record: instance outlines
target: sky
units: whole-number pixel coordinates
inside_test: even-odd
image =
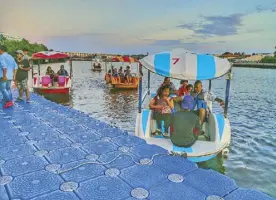
[[[32,42],[44,43],[48,48],[61,51],[96,53],[112,53],[125,54],[154,53],[170,50],[176,48],[184,48],[191,51],[203,53],[243,52],[250,53],[265,52],[272,53],[276,44],[276,0],[183,0],[45,0],[0,0],[0,32],[3,32],[23,37]]]

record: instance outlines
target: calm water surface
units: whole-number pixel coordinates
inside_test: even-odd
[[[218,157],[205,163],[201,163],[200,167],[207,168],[211,168],[234,179],[239,186],[243,187],[256,189],[264,192],[276,198],[276,102],[275,104],[276,96],[276,83],[275,79],[276,75],[276,70],[263,69],[233,68],[234,75],[231,87],[231,97],[229,109],[229,116],[232,127],[232,141],[230,151],[228,158],[224,158]],[[115,125],[121,128],[133,133],[135,128],[135,121],[137,110],[138,93],[136,90],[130,91],[112,91],[106,87],[104,80],[104,72],[93,72],[90,68],[92,63],[88,62],[74,62],[73,65],[74,72],[72,92],[70,97],[63,96],[51,97],[60,102],[65,102],[77,109],[87,113],[94,117]],[[225,88],[225,80],[222,79],[213,81],[212,90],[219,96],[224,98]],[[156,88],[162,82],[163,78],[156,75],[152,75],[151,83],[152,88]],[[146,86],[146,72],[144,72],[144,86]],[[173,81],[177,88],[179,85],[178,81]],[[205,83],[207,89],[209,84]]]

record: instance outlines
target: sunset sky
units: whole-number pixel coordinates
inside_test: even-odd
[[[276,0],[191,0],[46,0],[0,0],[0,31],[14,35],[21,36],[33,42],[42,42],[54,50],[80,52],[130,53],[153,53],[176,48],[185,48],[192,51],[207,53],[221,53],[227,51],[242,51],[250,53],[257,52],[273,52],[276,42]]]

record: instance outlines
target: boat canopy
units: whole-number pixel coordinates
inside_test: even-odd
[[[35,53],[32,55],[32,59],[56,59],[69,58],[70,56],[68,54],[60,52],[54,51],[44,51]]]
[[[112,58],[112,62],[127,62],[131,63],[140,62],[135,58],[127,56],[116,56]]]
[[[184,49],[175,49],[169,52],[164,52],[147,56],[140,60],[140,63],[146,68],[156,74],[167,77],[184,80],[209,80],[213,79],[218,78],[228,73],[232,66],[230,62],[226,59],[219,58],[212,55],[204,54],[199,54],[193,53]]]

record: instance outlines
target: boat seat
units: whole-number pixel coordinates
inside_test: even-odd
[[[66,76],[58,76],[58,86],[60,87],[64,87],[66,82]]]
[[[49,75],[44,75],[46,76],[42,76],[42,84],[41,82],[42,86],[48,87],[49,85],[49,83],[50,85],[52,81],[51,80],[51,79]]]

